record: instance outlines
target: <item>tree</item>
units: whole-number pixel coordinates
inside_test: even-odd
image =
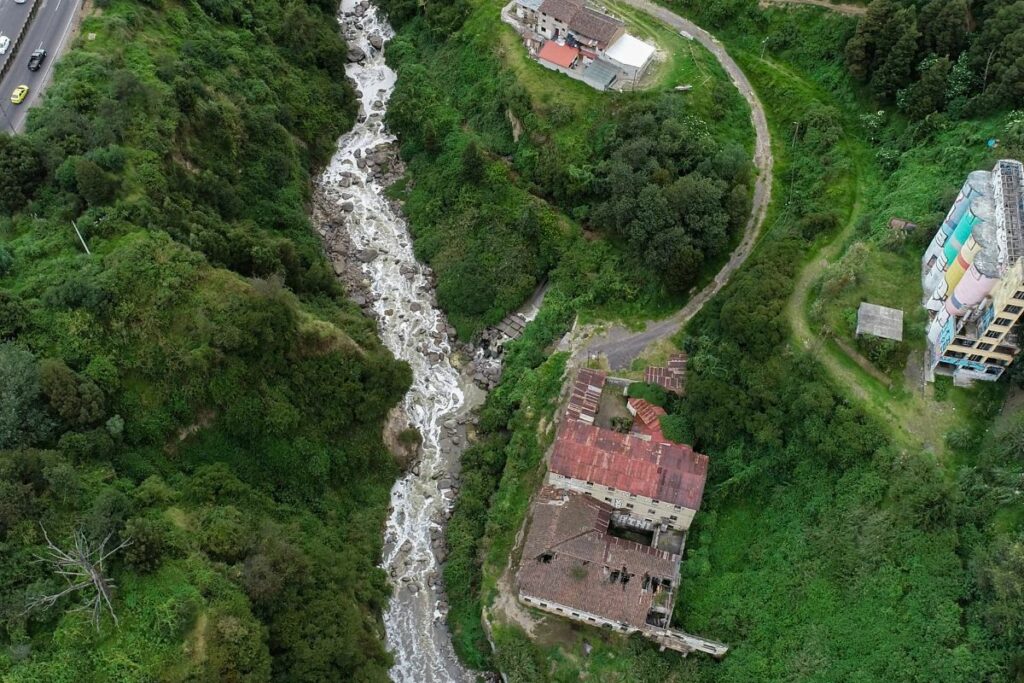
[[[462,153],[461,162],[461,173],[464,179],[473,183],[478,183],[483,179],[486,168],[486,159],[477,142],[473,140],[466,145]]]
[[[85,158],[75,159],[74,167],[75,181],[79,193],[90,206],[95,206],[105,204],[111,201],[115,194],[117,187],[116,179],[105,171],[97,163]]]
[[[885,57],[871,77],[872,88],[880,97],[887,98],[894,96],[897,91],[910,83],[913,75],[913,66],[917,61],[918,48],[917,43],[920,34],[917,28],[915,12],[912,8],[899,10],[894,16],[889,33],[896,36],[895,41],[888,45],[880,45],[879,49],[884,51]]]
[[[45,170],[41,157],[32,141],[25,136],[13,137],[4,133],[0,135],[0,208],[4,213],[11,214],[24,208],[25,204],[34,196],[35,188],[45,179]],[[0,268],[0,275],[4,274]]]
[[[899,92],[897,98],[897,104],[910,118],[919,120],[934,112],[941,111],[945,108],[945,99],[948,86],[948,77],[952,66],[948,58],[944,57],[940,58],[930,57],[923,61],[919,69],[920,75],[918,80]]]
[[[49,420],[41,409],[40,398],[42,392],[39,367],[33,355],[22,347],[12,343],[0,343],[0,450],[33,443],[48,432],[51,424]]]
[[[95,423],[105,416],[104,394],[92,380],[80,377],[60,360],[47,359],[43,361],[40,374],[43,390],[50,400],[50,405],[64,421],[73,426],[81,426]]]
[[[73,533],[73,547],[66,551],[55,545],[50,539],[45,528],[41,526],[46,545],[43,554],[36,555],[37,561],[49,565],[54,573],[64,579],[67,585],[63,590],[38,596],[29,602],[28,611],[36,609],[47,609],[55,605],[65,596],[80,594],[84,599],[82,605],[77,609],[89,611],[94,627],[98,630],[104,608],[117,625],[118,619],[113,607],[114,582],[107,577],[103,564],[110,556],[133,543],[129,537],[110,550],[105,550],[114,532],[110,532],[99,544],[91,543],[80,529]]]

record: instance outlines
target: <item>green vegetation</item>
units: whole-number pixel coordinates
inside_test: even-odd
[[[96,34],[62,58],[44,102],[31,112],[26,135],[0,138],[0,426],[0,674],[3,681],[386,680],[390,663],[378,618],[389,589],[377,562],[389,488],[397,469],[381,443],[381,422],[408,386],[409,372],[381,347],[371,323],[343,298],[307,219],[310,172],[328,159],[337,137],[353,123],[354,99],[344,77],[346,47],[338,35],[331,1],[176,2],[109,0],[84,21],[83,34]],[[63,580],[32,558],[43,549],[43,529],[62,547],[78,529],[96,544],[108,534],[133,543],[107,560],[104,570],[117,585],[113,603],[120,627],[105,615],[97,632],[69,594],[49,610],[25,610],[31,599],[60,590]],[[83,253],[70,222],[79,227],[93,255]]]
[[[917,248],[889,240],[888,212],[926,225],[929,219],[912,210],[896,212],[896,197],[906,197],[934,212],[944,211],[943,183],[957,190],[961,164],[975,164],[977,144],[990,134],[983,119],[958,123],[943,114],[912,124],[898,114],[881,116],[847,75],[842,48],[855,32],[855,22],[820,10],[760,10],[753,0],[691,1],[682,10],[720,36],[752,80],[768,110],[776,160],[776,194],[763,243],[723,292],[708,304],[680,340],[690,354],[688,394],[669,418],[670,431],[711,455],[711,475],[702,510],[690,535],[676,619],[685,630],[724,640],[735,648],[723,662],[658,653],[649,645],[573,624],[532,642],[514,626],[498,625],[494,661],[512,681],[576,680],[580,674],[601,681],[752,681],[792,680],[1015,681],[1024,671],[1019,617],[1024,510],[1013,494],[1023,470],[1020,413],[995,419],[1003,398],[999,387],[968,394],[940,384],[935,399],[964,416],[947,439],[950,452],[940,462],[913,437],[925,428],[943,440],[941,424],[913,424],[911,436],[887,430],[881,409],[893,396],[864,401],[856,384],[837,384],[802,346],[791,346],[787,305],[809,256],[838,236],[844,245],[856,232],[879,239],[868,244],[864,267],[882,271],[873,254],[886,254],[895,273],[915,273],[905,262]],[[464,552],[464,577],[482,556],[481,601],[488,604],[510,555],[531,489],[542,477],[538,452],[550,437],[546,409],[536,409],[538,395],[522,393],[500,421],[507,439],[525,443],[492,458],[480,471],[492,477],[472,494],[474,532],[486,535]],[[476,617],[480,606],[475,597],[453,622],[461,655],[479,665],[491,658]],[[859,285],[859,267],[837,273],[837,297]],[[991,131],[1010,139],[1014,118],[1008,116]],[[524,377],[512,373],[495,395],[520,385]],[[878,358],[893,358],[891,349],[864,349]],[[846,359],[837,347],[813,353]],[[819,319],[838,322],[824,305]],[[892,294],[908,297],[901,279]],[[848,373],[864,372],[849,360]],[[594,647],[585,655],[582,639]]]
[[[742,228],[752,181],[748,154],[752,136],[744,102],[734,90],[717,88],[728,80],[706,52],[690,45],[692,66],[705,72],[710,83],[693,94],[667,93],[660,89],[630,94],[600,93],[579,82],[556,75],[530,59],[515,32],[499,20],[500,2],[489,0],[472,7],[459,31],[442,43],[432,22],[432,2],[413,13],[405,3],[385,3],[401,28],[387,55],[401,75],[388,112],[388,123],[400,136],[411,182],[395,194],[405,201],[419,256],[431,264],[438,276],[438,298],[462,337],[500,320],[567,259],[588,260],[580,254],[601,250],[600,268],[591,272],[590,308],[613,307],[619,312],[669,310],[691,286],[718,267]],[[598,245],[586,240],[595,234],[608,239]]]

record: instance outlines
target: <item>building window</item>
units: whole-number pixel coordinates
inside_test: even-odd
[[[1019,313],[1023,310],[1021,306],[1012,305],[1008,305],[1004,307],[1003,312],[1010,314],[1015,315]]]
[[[976,354],[972,354],[967,358],[971,361],[976,362],[982,362],[983,358],[981,355]]]
[[[993,324],[1001,326],[1008,326],[1012,324],[1012,320],[1005,318],[1000,318],[995,319]]]
[[[627,503],[626,506],[629,509],[633,509],[634,505],[631,503]]]
[[[993,346],[992,344],[988,343],[980,343],[977,348],[982,351],[989,351]]]
[[[995,339],[999,338],[1002,334],[1001,332],[995,331],[988,331],[985,335],[986,338]]]
[[[1013,299],[1020,300],[1024,300],[1024,290],[1019,290],[1018,292],[1017,290],[1013,296]]]
[[[656,510],[652,509],[649,509],[649,514],[656,514]]]
[[[677,521],[678,519],[678,517],[673,515],[669,517],[670,520]]]
[[[588,481],[585,483],[589,486],[593,486],[593,482],[592,481]]]
[[[611,502],[611,498],[610,497],[606,497],[604,498],[605,502]]]
[[[953,343],[957,345],[969,348],[973,347],[976,342],[972,340],[964,338],[956,338]]]

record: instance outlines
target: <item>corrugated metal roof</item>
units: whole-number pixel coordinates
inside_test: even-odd
[[[519,589],[523,594],[640,627],[644,625],[655,595],[653,591],[644,589],[644,579],[648,576],[677,582],[679,555],[607,534],[612,507],[582,494],[558,491],[550,487],[543,487],[533,505],[518,576]],[[630,578],[624,584],[621,579],[623,572]]]
[[[599,58],[589,63],[583,73],[583,80],[596,89],[603,90],[609,87],[614,81],[619,73],[619,69],[611,64]]]
[[[690,446],[655,440],[647,441],[635,435],[620,433],[575,421],[565,420],[560,426],[551,456],[549,469],[553,472],[579,480],[597,483],[631,493],[695,510],[699,508],[707,475],[708,457],[695,452]]]

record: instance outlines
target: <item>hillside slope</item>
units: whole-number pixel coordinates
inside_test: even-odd
[[[44,104],[31,112],[26,136],[0,138],[0,607],[0,677],[7,681],[386,680],[391,659],[384,649],[378,615],[389,589],[377,564],[388,490],[397,470],[380,437],[384,417],[408,386],[409,374],[378,342],[373,324],[344,299],[307,219],[310,171],[327,160],[337,138],[354,120],[354,97],[344,77],[346,48],[338,33],[331,1],[276,0],[175,2],[110,0],[87,17],[75,48],[60,63]],[[104,564],[116,587],[112,606],[120,625],[104,610],[97,630],[77,607],[90,590],[62,597],[51,609],[25,609],[34,598],[59,591],[63,581],[47,565],[31,562],[42,549],[44,530],[58,546],[67,547],[77,529],[91,542],[132,540]],[[71,222],[79,227],[92,255],[80,247]]]

